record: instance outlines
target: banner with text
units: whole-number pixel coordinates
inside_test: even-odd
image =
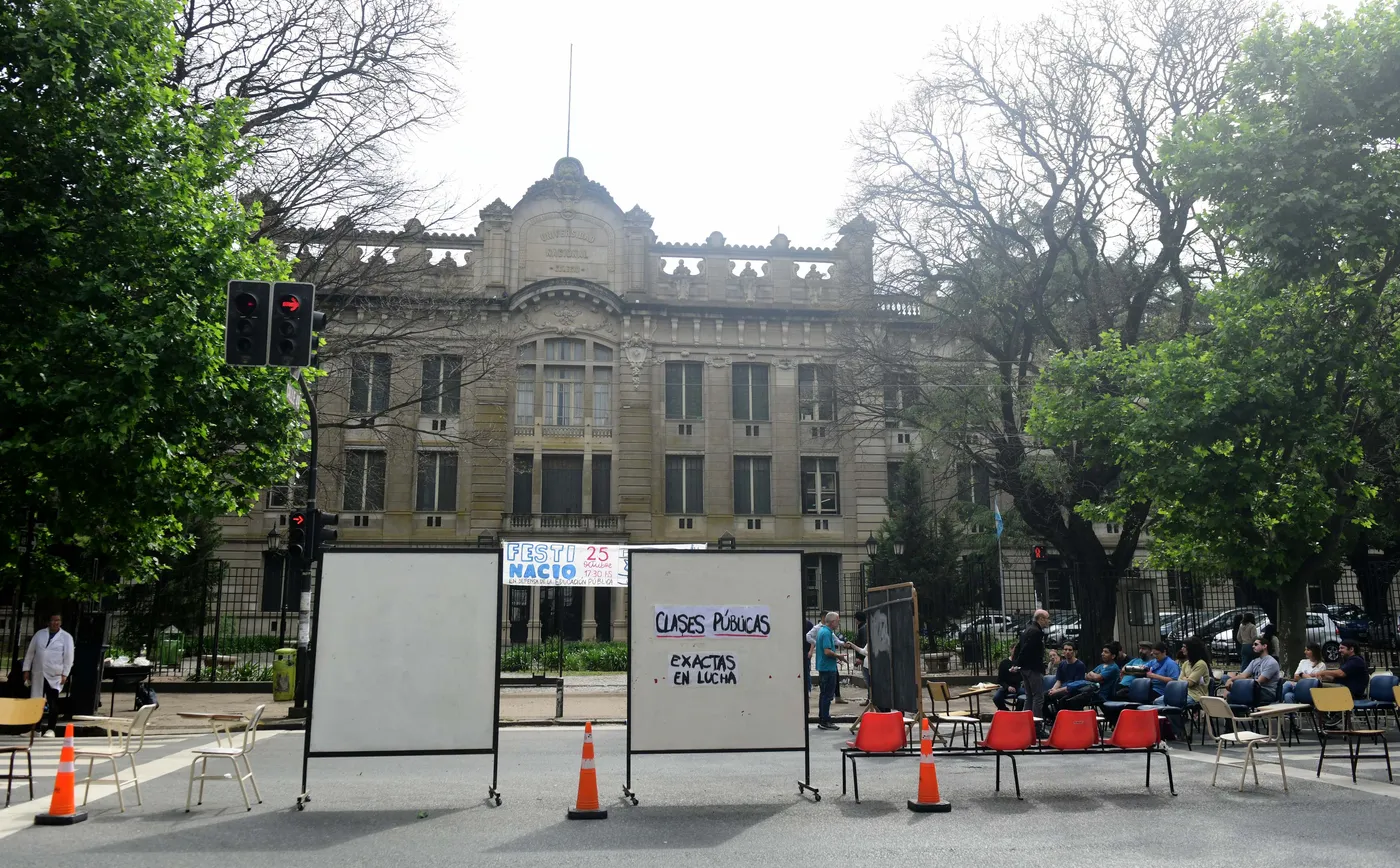
[[[677,549],[682,550],[705,549],[706,543],[640,545],[594,544],[512,540],[503,542],[503,583],[509,585],[624,587],[629,583],[627,551],[639,549]]]
[[[770,610],[768,606],[731,606],[655,605],[655,635],[660,638],[767,638],[771,629]]]
[[[677,653],[669,657],[667,684],[678,686],[714,686],[737,685],[739,674],[736,657],[732,654],[689,654]]]

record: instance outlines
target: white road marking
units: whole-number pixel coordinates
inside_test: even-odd
[[[1333,762],[1330,756],[1320,777],[1316,775],[1316,752],[1310,755],[1284,750],[1284,763],[1295,772],[1295,778],[1321,782],[1340,787],[1400,800],[1400,781],[1393,783],[1383,780],[1374,780],[1359,776],[1354,784],[1350,778],[1350,761],[1342,758],[1340,762],[1347,770],[1346,774],[1334,774],[1325,770]],[[1222,775],[1216,787],[1225,787],[1226,771],[1239,775],[1243,756],[1238,751],[1232,757],[1228,751],[1222,759]],[[1214,764],[1215,751],[1182,751],[1172,750],[1172,759],[1185,759],[1207,764]],[[1265,751],[1261,749],[1258,753],[1263,761],[1257,763],[1261,774],[1270,774],[1278,771],[1276,752]],[[1237,776],[1229,789],[1238,790]],[[1252,770],[1246,790],[1252,785]],[[1384,769],[1383,761],[1375,761],[1380,768]],[[1364,759],[1360,768],[1368,768]]]
[[[144,763],[138,763],[138,774],[142,783],[179,771],[187,771],[194,758],[194,751],[201,749],[210,749],[222,746],[217,742],[208,742]],[[51,797],[51,792],[29,801],[13,804],[8,808],[0,809],[0,840],[33,825],[34,815],[46,811]],[[115,796],[115,788],[109,784],[100,787],[95,784],[88,804]],[[259,731],[259,742],[283,734],[281,730]],[[128,812],[138,809],[132,804],[128,805]],[[124,783],[123,789],[128,789],[132,784]],[[81,801],[81,793],[76,796]]]

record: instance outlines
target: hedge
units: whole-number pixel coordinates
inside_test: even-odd
[[[564,670],[572,671],[617,672],[626,670],[628,665],[628,647],[626,642],[571,642],[564,645]],[[501,660],[501,672],[557,671],[559,664],[559,642],[551,642],[545,645],[511,646],[502,649]]]

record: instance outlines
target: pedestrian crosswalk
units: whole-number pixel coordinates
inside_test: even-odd
[[[57,770],[64,741],[63,737],[35,738],[30,757],[35,777],[52,776]],[[120,749],[120,742],[109,742],[105,736],[74,738],[75,750],[80,752],[85,749],[106,750]],[[175,743],[195,737],[204,737],[185,733],[165,735],[146,735],[143,750],[166,744]],[[16,773],[22,774],[25,760],[21,754],[15,761]],[[8,770],[8,756],[0,765],[0,774]],[[17,743],[5,738],[0,738],[0,746]],[[17,742],[27,744],[27,737]]]

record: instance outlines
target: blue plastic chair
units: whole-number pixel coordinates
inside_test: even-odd
[[[1140,707],[1147,709],[1156,709],[1160,715],[1171,720],[1179,733],[1183,734],[1189,750],[1193,749],[1191,743],[1193,735],[1191,727],[1192,719],[1188,694],[1188,684],[1183,681],[1173,681],[1164,685],[1163,702],[1162,706],[1144,705]]]
[[[1103,706],[1105,716],[1112,722],[1116,722],[1118,715],[1126,708],[1137,708],[1141,706],[1153,706],[1153,701],[1155,697],[1152,687],[1153,681],[1144,677],[1136,677],[1127,685],[1127,700],[1104,701]]]
[[[1396,719],[1397,727],[1400,727],[1400,714],[1397,714],[1396,697],[1396,688],[1400,683],[1400,676],[1379,674],[1373,676],[1370,680],[1366,698],[1354,701],[1355,709],[1365,715],[1371,728],[1375,728],[1377,715],[1384,717],[1388,711]]]
[[[1294,686],[1292,697],[1292,702],[1311,705],[1312,701],[1312,690],[1320,684],[1320,680],[1316,678],[1301,678]],[[1301,726],[1300,719],[1297,713],[1290,713],[1288,717],[1289,727],[1289,739],[1290,743],[1295,740],[1301,744]],[[1306,714],[1304,719],[1311,716]]]
[[[1247,717],[1258,703],[1258,683],[1250,678],[1233,682],[1229,688],[1226,699],[1233,713],[1238,717]]]

